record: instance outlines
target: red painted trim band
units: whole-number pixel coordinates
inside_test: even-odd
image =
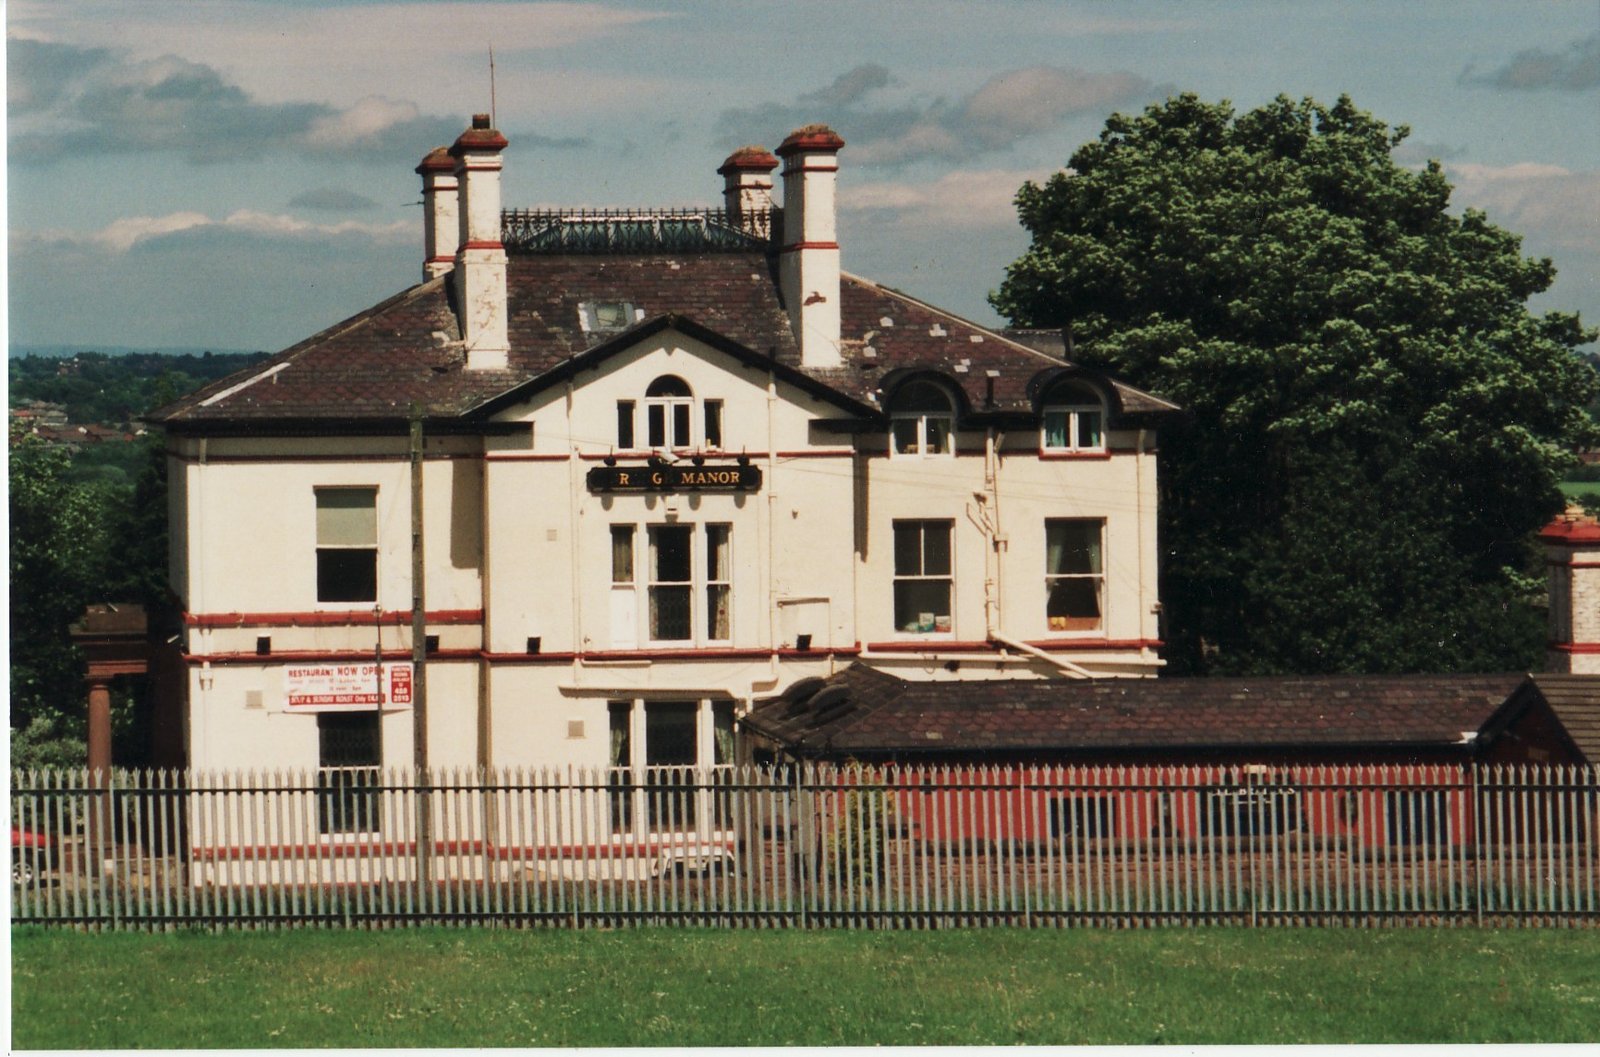
[[[376,623],[395,625],[409,625],[412,619],[412,610],[384,611],[375,618],[370,611],[351,610],[342,611],[261,612],[255,613],[234,612],[201,614],[184,613],[183,620],[186,626],[205,628],[291,626],[372,626]],[[463,625],[482,624],[484,617],[483,609],[424,611],[425,621],[431,625]]]
[[[409,453],[401,451],[395,454],[357,454],[331,455],[307,453],[303,454],[209,454],[203,462],[195,455],[169,453],[168,457],[185,464],[246,464],[259,462],[284,463],[370,463],[409,462]],[[479,452],[461,453],[431,453],[424,456],[424,462],[434,462],[459,460],[466,461],[481,460],[484,456]]]
[[[499,861],[583,859],[598,861],[621,858],[655,857],[677,852],[702,854],[708,851],[735,852],[735,842],[728,840],[673,840],[665,839],[582,845],[522,846],[493,845],[481,840],[438,841],[433,843],[434,855],[483,855]],[[318,844],[196,846],[191,849],[193,861],[204,862],[288,861],[416,856],[417,842],[352,840]],[[225,787],[195,792],[226,792]]]
[[[801,164],[786,166],[781,175],[786,176],[796,173],[835,173],[839,172],[839,166]],[[809,148],[819,153],[833,153],[834,149],[824,148]],[[803,151],[808,148],[799,148]]]
[[[776,452],[716,450],[698,453],[690,449],[674,449],[674,456],[680,459],[692,458],[701,453],[708,462],[714,461],[722,462],[742,456],[752,462],[774,457],[781,459],[826,458],[848,458],[856,455],[856,450],[851,448],[834,448]],[[648,449],[595,453],[579,452],[578,459],[585,461],[601,461],[612,458],[622,461],[635,461],[648,459],[654,453]],[[547,458],[565,458],[565,456],[539,456]]]
[[[1098,451],[1064,452],[1040,450],[1037,457],[1042,461],[1103,461],[1111,459],[1113,453],[1109,451]]]
[[[491,663],[523,664],[534,663],[570,663],[574,660],[592,662],[627,661],[722,660],[762,660],[775,655],[783,659],[825,659],[830,656],[856,656],[860,651],[860,647],[818,648],[803,650],[781,647],[776,649],[729,648],[595,651],[584,653],[567,651],[532,654],[518,653],[483,652],[483,658]]]
[[[1547,648],[1550,651],[1568,654],[1600,654],[1600,643],[1550,643]]]
[[[997,653],[1007,648],[1003,644],[984,641],[949,641],[943,640],[921,641],[894,640],[883,642],[870,642],[865,645],[865,650],[886,653],[905,653],[984,652]],[[1082,651],[1130,650],[1162,647],[1164,642],[1158,639],[1116,640],[1088,638],[1072,639],[1024,640],[1028,646],[1061,652]]]
[[[210,664],[216,666],[267,666],[292,663],[360,663],[374,660],[375,650],[284,650],[263,654],[248,652],[202,654],[183,654],[183,660],[189,664]],[[482,650],[474,648],[438,649],[427,654],[427,662],[460,661],[477,661],[483,658]],[[411,648],[383,650],[382,657],[385,661],[408,661],[412,659]]]
[[[498,240],[492,241],[469,241],[458,247],[458,256],[460,251],[467,250],[504,250],[504,244]]]
[[[571,455],[564,453],[551,454],[547,453],[517,452],[488,452],[484,457],[486,461],[493,462],[510,461],[561,462],[570,461]]]
[[[803,250],[836,250],[840,248],[838,242],[820,242],[802,241],[786,245],[780,248],[780,253],[788,253]]]

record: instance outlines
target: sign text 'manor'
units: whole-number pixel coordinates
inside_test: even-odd
[[[590,469],[587,475],[587,486],[591,492],[681,492],[704,491],[754,491],[761,487],[762,476],[759,467],[744,465],[704,466],[700,465],[644,465],[625,467],[597,467]]]

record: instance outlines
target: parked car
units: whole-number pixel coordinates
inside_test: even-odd
[[[58,852],[55,841],[48,835],[13,826],[11,832],[11,877],[14,885],[28,886],[39,882],[45,873],[55,870]]]

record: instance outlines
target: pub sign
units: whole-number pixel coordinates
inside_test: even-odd
[[[759,490],[762,480],[761,469],[745,464],[719,465],[670,465],[661,463],[632,466],[604,466],[591,468],[587,475],[588,490],[597,493],[639,492],[670,493],[695,492],[743,492]]]

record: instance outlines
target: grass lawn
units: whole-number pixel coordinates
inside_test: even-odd
[[[1569,499],[1573,499],[1583,496],[1593,496],[1600,497],[1600,482],[1562,481],[1559,486]]]
[[[415,930],[94,935],[20,928],[12,930],[14,1048],[172,1047],[765,1045],[828,1044],[1578,1042],[1600,1038],[1600,931],[1260,930],[837,932]]]

